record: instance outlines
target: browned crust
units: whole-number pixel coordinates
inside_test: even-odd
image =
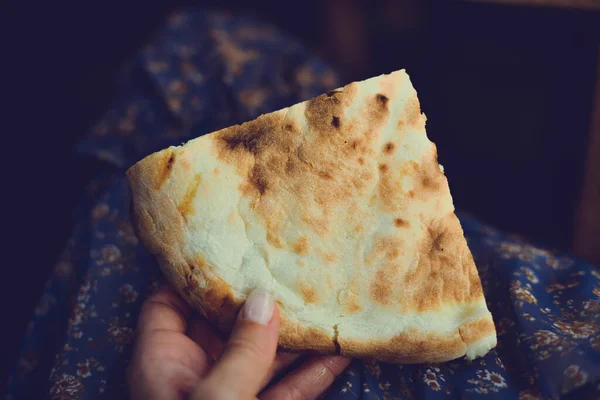
[[[464,324],[454,333],[444,336],[433,333],[424,333],[414,329],[388,339],[379,341],[373,340],[360,342],[351,340],[338,339],[342,354],[353,357],[362,358],[370,358],[386,362],[410,364],[421,363],[437,363],[444,362],[459,358],[466,354],[468,346],[481,339],[495,334],[495,327],[489,315],[478,320]]]
[[[137,163],[128,170],[127,174],[132,194],[131,219],[136,233],[144,245],[152,255],[169,255],[176,251],[176,247],[183,239],[183,218],[175,206],[170,206],[167,196],[161,191],[148,186],[149,183],[156,187],[164,184],[166,171],[162,168],[155,168],[156,165],[168,165],[168,174],[173,169],[172,163],[163,161],[175,158],[171,149],[167,149],[149,156]]]
[[[281,317],[280,328],[279,347],[282,351],[293,352],[306,352],[324,354],[336,354],[336,347],[334,341],[334,337],[324,330],[317,327],[307,327],[285,316],[282,312]]]
[[[201,259],[186,260],[178,249],[183,240],[186,213],[182,212],[181,205],[177,206],[163,191],[152,191],[152,201],[149,201],[151,188],[141,182],[160,182],[163,178],[164,172],[152,168],[156,161],[164,158],[164,153],[173,154],[169,149],[149,156],[132,167],[127,172],[133,195],[131,206],[131,214],[132,224],[141,242],[151,254],[155,256],[165,277],[186,300],[212,323],[225,332],[229,330],[242,303],[242,299],[236,299],[229,285],[212,273],[212,267]],[[196,276],[200,276],[204,281],[205,287],[201,291],[199,282]],[[188,209],[190,205],[183,201],[184,208]],[[187,189],[195,191],[198,187],[193,183],[196,188]]]
[[[474,321],[468,322],[462,325],[459,329],[459,333],[463,341],[469,345],[474,343],[483,338],[491,335],[495,335],[495,326],[493,320],[488,313],[488,316]]]

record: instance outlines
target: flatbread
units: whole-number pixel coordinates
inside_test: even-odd
[[[141,241],[157,259],[165,276],[187,301],[217,327],[227,333],[247,295],[257,286],[272,290],[281,313],[280,348],[289,351],[331,353],[403,363],[442,362],[464,356],[469,360],[484,355],[497,344],[495,327],[485,301],[478,273],[454,209],[447,180],[437,160],[436,147],[427,137],[418,97],[404,69],[348,85],[310,100],[210,134],[147,156],[127,171],[132,193],[132,218]]]

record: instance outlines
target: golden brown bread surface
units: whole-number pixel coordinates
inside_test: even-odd
[[[182,145],[151,154],[130,168],[127,173],[132,191],[132,216],[140,239],[159,262],[166,277],[185,299],[222,330],[228,331],[241,304],[252,289],[259,286],[270,290],[278,302],[281,315],[280,348],[289,350],[344,354],[395,362],[441,362],[467,355],[469,359],[483,355],[496,345],[496,330],[486,305],[476,267],[456,217],[447,179],[437,161],[436,147],[427,137],[417,95],[405,71],[399,71],[342,87],[308,101],[260,117],[256,120],[208,134]]]

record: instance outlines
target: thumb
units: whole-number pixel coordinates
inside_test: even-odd
[[[222,398],[241,399],[254,398],[261,389],[272,365],[275,357],[278,342],[279,316],[278,310],[270,293],[261,289],[255,289],[249,296],[238,316],[235,326],[222,355],[201,384],[195,390],[195,399],[208,398]]]

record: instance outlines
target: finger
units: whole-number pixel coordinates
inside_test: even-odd
[[[272,380],[280,376],[302,356],[300,354],[282,353],[276,355],[275,359],[264,380],[261,386],[260,390],[262,390],[270,384]]]
[[[220,357],[225,347],[225,340],[215,332],[215,330],[210,326],[208,322],[200,318],[196,318],[189,321],[188,332],[188,336],[202,348],[211,359],[215,363]]]
[[[204,381],[200,384],[196,391],[197,397],[209,395],[215,398],[254,398],[261,388],[274,360],[278,342],[279,316],[277,308],[271,296],[268,292],[259,289],[252,292],[241,310],[232,333],[221,357],[211,370]]]
[[[268,376],[268,382],[272,379],[282,373],[302,356],[300,354],[286,353],[279,353],[276,357],[272,367]]]
[[[161,287],[149,298],[144,303],[141,310],[137,325],[137,331],[138,335],[147,333],[152,331],[165,330],[185,333],[187,326],[187,319],[190,315],[191,309],[184,300],[169,287],[165,285]]]
[[[170,363],[168,366],[162,366],[160,362],[153,360],[157,365],[155,369],[151,371],[141,371],[139,367],[128,371],[127,379],[130,396],[132,400],[170,399],[181,398],[192,391],[199,381],[199,375],[192,370],[183,365]]]
[[[317,356],[309,359],[296,370],[292,372],[275,385],[264,392],[260,397],[261,400],[286,399],[284,400],[307,399],[314,399],[323,393],[344,370],[350,364],[350,359],[342,356]]]
[[[225,346],[225,341],[206,320],[199,318],[193,318],[188,325],[188,336],[201,347],[214,363],[220,358]],[[269,372],[263,383],[262,387],[266,386],[271,380],[282,373],[287,368],[300,358],[301,354],[285,353],[278,353]]]

